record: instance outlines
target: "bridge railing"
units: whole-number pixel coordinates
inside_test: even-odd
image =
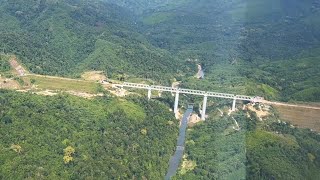
[[[221,93],[211,92],[207,92],[207,95],[210,97],[218,97],[223,98],[234,99],[235,95],[233,94]]]
[[[168,87],[164,86],[152,85],[142,84],[125,82],[122,84],[117,84],[114,86],[123,87],[138,88],[142,89],[155,90],[161,91],[176,92],[187,94],[200,95],[211,97],[225,98],[229,99],[242,100],[249,101],[253,101],[257,98],[254,97],[242,95],[237,95],[225,93],[209,92],[205,91],[188,89],[178,88]]]
[[[166,91],[173,92],[175,92],[179,90],[176,88],[161,86],[155,86],[153,85],[149,87],[154,90]]]
[[[184,89],[179,89],[179,92],[187,94],[202,95],[206,95],[206,93],[207,92],[198,90]]]
[[[236,99],[239,100],[243,100],[252,101],[253,99],[253,97],[241,95],[236,95]]]
[[[124,84],[120,84],[120,86],[130,87],[135,88],[144,88],[142,89],[147,88],[148,88],[151,86],[143,84],[131,83],[122,83]]]

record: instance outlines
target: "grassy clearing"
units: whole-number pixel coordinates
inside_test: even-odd
[[[30,80],[34,81],[34,85],[41,89],[59,90],[68,91],[74,91],[90,93],[97,93],[98,87],[98,83],[87,81],[79,80],[75,80],[63,78],[60,78],[48,76],[29,75],[25,78],[31,79]]]
[[[295,107],[277,106],[275,106],[276,108],[280,113],[280,118],[300,127],[305,128],[309,128],[314,130],[320,132],[320,110],[307,109]]]
[[[97,82],[107,79],[106,76],[105,76],[103,71],[88,71],[81,75],[81,76],[84,80],[93,81]]]

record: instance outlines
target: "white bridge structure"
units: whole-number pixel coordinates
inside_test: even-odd
[[[207,102],[207,98],[210,97],[220,98],[231,99],[233,100],[232,107],[232,111],[235,111],[236,106],[236,102],[237,100],[254,102],[262,102],[264,98],[258,97],[254,97],[242,95],[238,95],[223,93],[212,92],[206,91],[187,89],[178,88],[161,86],[156,85],[152,85],[133,83],[125,82],[121,84],[114,84],[112,85],[118,87],[122,88],[124,87],[133,88],[144,89],[148,90],[148,99],[151,99],[151,96],[152,90],[159,91],[164,91],[168,92],[175,93],[174,113],[177,114],[178,110],[179,96],[180,92],[182,94],[187,94],[203,96],[204,97],[201,115],[201,119],[205,121],[205,117]]]

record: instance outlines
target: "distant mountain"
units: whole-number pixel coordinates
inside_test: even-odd
[[[34,73],[77,77],[87,70],[102,70],[111,78],[138,82],[151,80],[163,85],[168,84],[175,80],[179,81],[179,87],[264,97],[268,100],[320,102],[320,4],[318,0],[131,0],[0,0],[0,53],[16,54],[29,71]],[[168,107],[174,103],[170,93],[164,93],[162,97],[149,101],[145,98],[134,97],[139,91],[126,98],[115,98],[105,91],[105,96],[87,99],[61,94],[54,96],[41,96],[30,93],[0,90],[0,179],[114,179],[161,179],[165,175],[170,157],[175,149],[179,121],[175,121]],[[207,120],[188,127],[183,167],[179,169],[176,179],[315,179],[319,177],[320,157],[320,134],[308,129],[302,130],[281,120],[280,116],[272,106],[260,104],[245,108],[246,102],[237,102],[237,111],[228,114],[232,101],[212,98],[207,105]],[[180,98],[181,111],[186,103],[193,103],[198,114],[201,108],[203,98],[187,95]],[[6,56],[0,56],[0,71],[7,73],[11,69]],[[201,65],[205,76],[201,80],[195,77],[197,65]],[[308,121],[308,111],[302,113]],[[270,114],[264,118],[258,114]]]
[[[121,76],[156,80],[162,83],[166,83],[174,77],[182,81],[181,85],[185,87],[264,96],[268,99],[295,100],[307,100],[320,101],[315,95],[320,93],[319,83],[319,63],[313,63],[319,60],[320,36],[320,3],[316,0],[301,1],[297,0],[234,0],[230,1],[216,0],[182,0],[178,1],[154,0],[147,1],[143,0],[111,0],[25,1],[20,0],[14,2],[2,0],[0,7],[1,18],[0,23],[0,51],[17,54],[31,71],[37,73],[70,76],[78,76],[81,72],[92,69],[106,71],[108,77],[115,78]],[[192,77],[196,72],[196,63],[202,64],[205,74],[205,80],[198,81]]]
[[[319,85],[319,63],[314,63],[320,56],[318,49],[320,48],[320,3],[316,0],[301,1],[295,0],[291,1],[287,0],[235,0],[231,1],[213,0],[194,0],[172,9],[161,9],[145,12],[142,20],[146,26],[144,33],[155,46],[166,49],[174,54],[178,54],[183,59],[193,58],[199,59],[205,70],[206,82],[199,83],[195,86],[211,89],[224,89],[225,91],[238,93],[245,89],[245,94],[259,94],[268,98],[275,98],[303,100],[301,94],[310,100],[319,101],[319,98],[311,98],[320,91],[314,91],[314,87]],[[184,84],[193,88],[195,82],[187,80]],[[296,77],[294,72],[299,72],[300,76]],[[265,88],[251,88],[256,86]],[[301,67],[302,63],[306,67]]]
[[[162,8],[166,8],[181,7],[178,5],[182,5],[192,0],[174,0],[176,1],[168,0],[101,0],[111,3],[116,4],[123,7],[130,9],[131,11],[136,13],[138,14],[142,14],[146,11],[162,9]]]
[[[184,48],[189,45],[193,47],[205,42],[214,43],[225,49],[229,49],[232,44],[246,47],[256,45],[260,46],[257,53],[249,52],[251,54],[255,54],[260,53],[265,56],[269,57],[274,56],[274,57],[285,56],[289,54],[296,53],[306,48],[314,47],[319,45],[320,34],[318,30],[320,23],[315,20],[320,14],[318,1],[303,1],[273,0],[269,1],[261,0],[256,1],[248,0],[236,0],[232,1],[212,0],[202,0],[198,1],[191,1],[172,10],[161,9],[147,12],[143,14],[143,20],[150,28],[145,31],[150,36],[154,43],[161,47],[171,50],[179,50]],[[285,48],[291,52],[276,52],[274,47]],[[273,53],[269,53],[271,49]],[[239,47],[235,46],[232,49]],[[216,52],[216,49],[211,50]]]
[[[0,7],[0,39],[1,43],[0,48],[3,52],[19,55],[25,65],[34,73],[60,75],[74,75],[88,69],[102,70],[106,71],[109,77],[116,77],[120,74],[134,75],[136,77],[140,77],[158,79],[168,79],[177,72],[177,65],[178,61],[169,53],[153,46],[138,32],[138,28],[139,24],[135,15],[129,11],[119,6],[99,1],[80,1],[76,0],[60,1],[21,1],[2,1]]]

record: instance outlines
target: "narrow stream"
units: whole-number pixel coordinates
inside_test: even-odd
[[[179,132],[179,136],[177,141],[177,145],[175,153],[170,159],[169,166],[167,173],[165,177],[165,180],[170,180],[172,176],[174,176],[175,175],[178,168],[181,160],[183,156],[185,141],[186,130],[188,121],[192,112],[193,112],[193,106],[189,105],[188,108],[184,114],[181,124]]]

